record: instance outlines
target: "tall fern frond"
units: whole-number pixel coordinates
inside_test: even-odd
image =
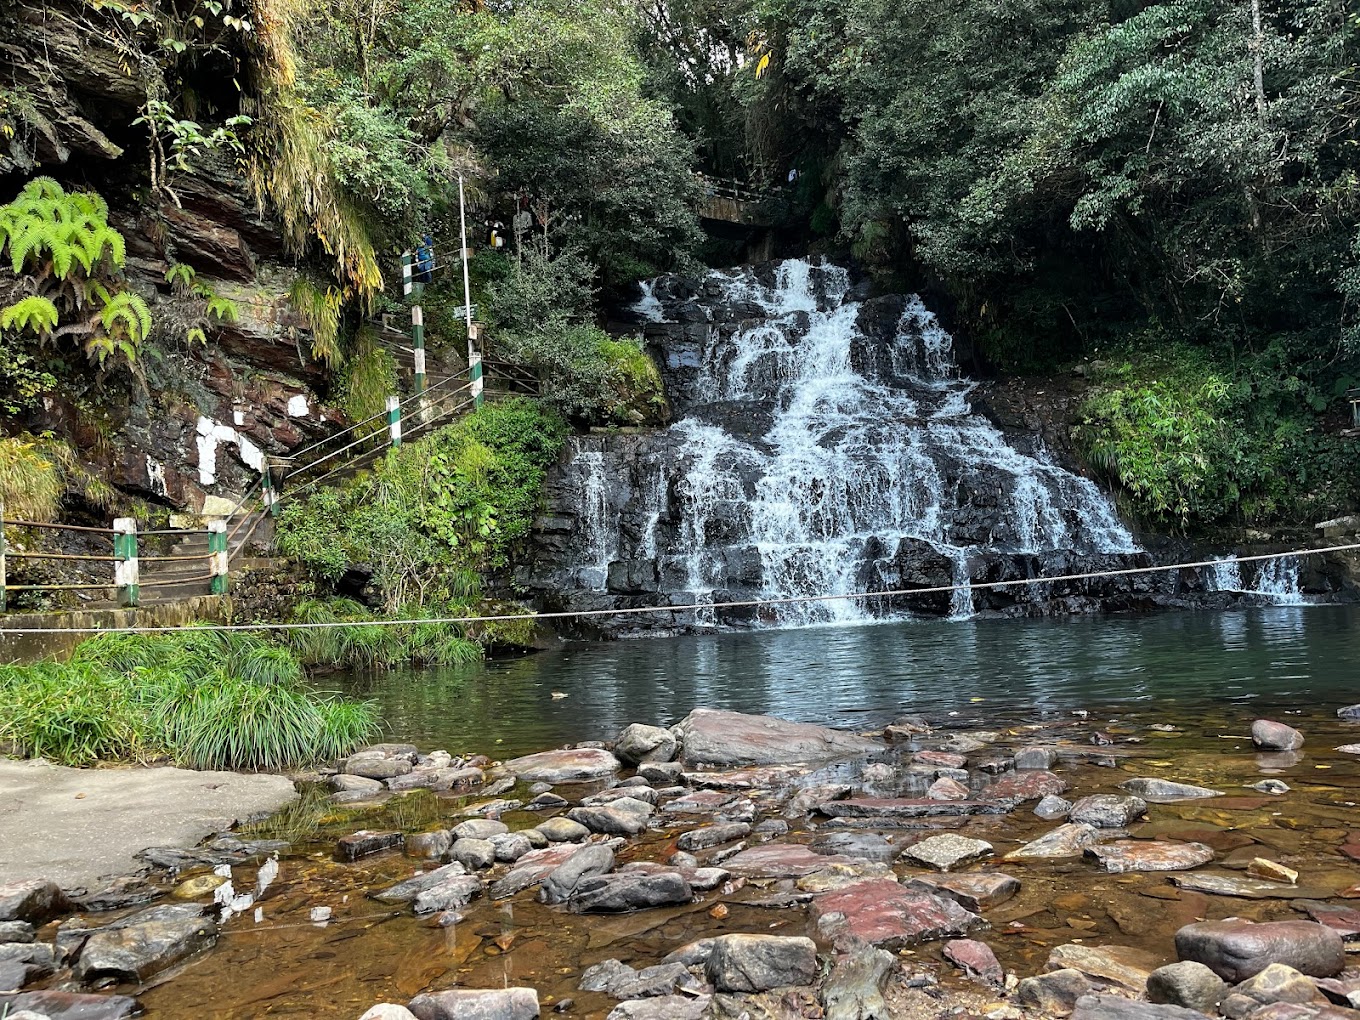
[[[59,316],[58,310],[53,302],[45,298],[37,296],[30,296],[0,310],[0,329],[6,330],[15,329],[22,330],[31,329],[40,336],[48,336],[56,327]]]

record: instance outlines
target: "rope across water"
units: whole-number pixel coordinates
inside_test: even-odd
[[[605,609],[535,612],[501,615],[288,623],[210,624],[195,629],[210,631],[284,631],[433,624],[475,624],[530,620],[576,619],[593,617],[686,612],[799,604],[948,593],[964,590],[985,590],[1038,584],[1142,575],[1186,569],[1213,567],[1226,562],[1244,563],[1345,552],[1360,552],[1360,542],[1348,544],[1239,557],[1231,560],[1217,559],[1181,562],[1173,564],[1123,568],[1020,579],[846,593],[787,596],[695,604],[691,606],[639,606]],[[169,633],[183,628],[175,626],[48,628],[0,627],[0,634],[123,633]]]

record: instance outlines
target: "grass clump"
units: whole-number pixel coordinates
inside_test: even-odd
[[[133,761],[165,756],[195,768],[238,769],[279,769],[339,757],[373,736],[379,728],[372,705],[319,695],[305,686],[301,664],[288,650],[241,633],[188,630],[181,634],[149,636],[119,634],[95,637],[80,644],[69,662],[0,667],[0,697],[9,707],[0,720],[0,741],[11,743],[20,754],[77,766],[103,761]]]
[[[321,628],[284,632],[284,640],[304,663],[316,666],[346,666],[360,668],[386,668],[407,663],[426,665],[453,665],[481,661],[484,649],[458,625],[434,622],[410,624],[372,624],[380,619],[362,605],[348,598],[304,599],[294,606],[291,622],[322,623],[335,625]],[[468,603],[442,603],[428,606],[403,605],[396,608],[394,619],[428,619],[471,614],[474,606]]]

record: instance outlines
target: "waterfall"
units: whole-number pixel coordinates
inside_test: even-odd
[[[1250,587],[1243,581],[1241,566],[1234,555],[1216,562],[1209,570],[1208,586],[1212,591],[1254,596],[1275,605],[1305,605],[1308,601],[1300,589],[1298,559],[1294,557],[1275,557],[1255,563],[1255,574]]]
[[[675,342],[666,352],[670,370],[690,372],[674,396],[683,418],[629,453],[576,453],[575,490],[563,496],[580,508],[573,550],[577,582],[595,593],[658,594],[674,605],[701,605],[730,598],[762,598],[957,584],[964,587],[941,600],[939,614],[965,618],[973,612],[972,584],[1003,555],[1012,570],[1030,570],[1054,553],[1085,557],[1136,553],[1139,549],[1098,487],[1036,453],[1021,452],[969,403],[976,384],[960,376],[951,338],[917,296],[856,301],[846,269],[792,259],[761,275],[752,270],[713,272],[683,295],[668,277],[645,284],[635,315]],[[847,599],[773,607],[760,621],[782,625],[861,620],[886,610]],[[627,563],[630,577],[655,579],[625,590],[615,585],[609,562]]]

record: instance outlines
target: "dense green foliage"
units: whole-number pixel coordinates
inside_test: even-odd
[[[1175,527],[1226,522],[1307,524],[1344,511],[1360,498],[1360,444],[1326,432],[1305,409],[1325,407],[1336,394],[1317,390],[1308,380],[1292,373],[1284,352],[1274,348],[1257,357],[1236,360],[1159,337],[1134,349],[1131,358],[1102,366],[1094,393],[1083,408],[1085,420],[1078,437],[1090,461],[1117,478],[1127,492],[1131,509],[1148,522]]]
[[[561,450],[567,430],[561,419],[534,401],[517,399],[489,405],[421,439],[390,452],[370,473],[343,488],[326,488],[283,508],[277,542],[281,552],[299,559],[321,583],[333,583],[354,568],[369,574],[377,600],[389,613],[469,604],[480,597],[480,573],[508,565],[517,544],[528,534],[547,469]]]
[[[142,761],[165,756],[197,768],[274,769],[311,763],[345,755],[377,732],[376,717],[368,704],[319,696],[304,685],[300,663],[286,649],[243,634],[187,630],[173,636],[107,635],[82,642],[68,663],[45,662],[27,666],[0,666],[0,694],[8,708],[0,719],[0,741],[12,742],[21,754],[79,766],[102,760]]]

